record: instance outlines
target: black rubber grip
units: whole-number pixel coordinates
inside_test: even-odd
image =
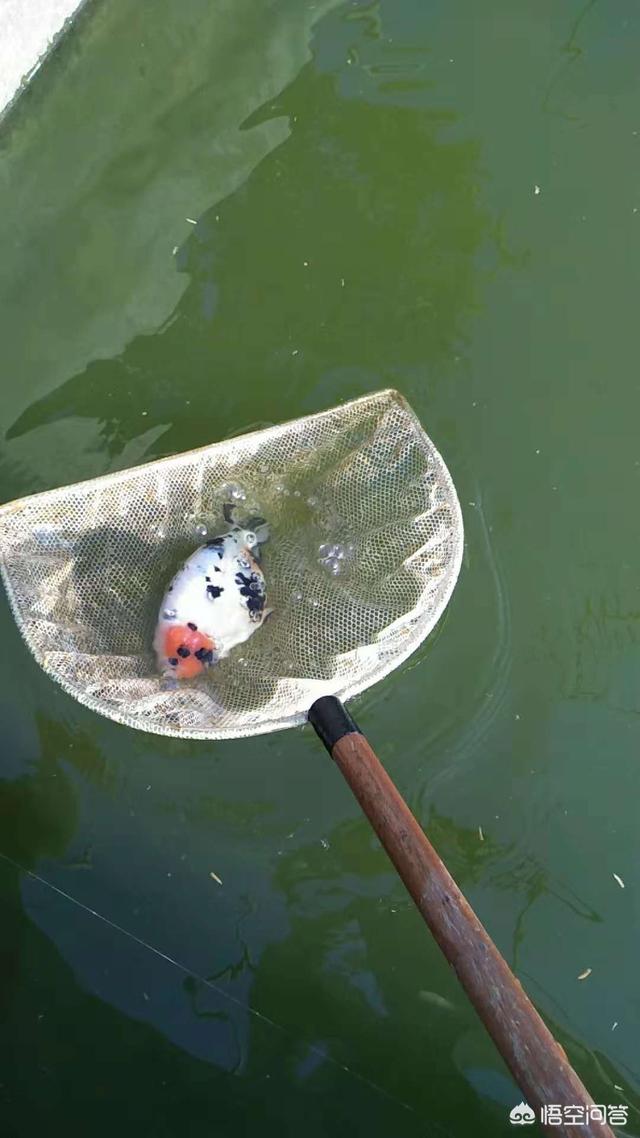
[[[334,696],[324,696],[315,701],[308,713],[308,719],[330,754],[336,743],[348,733],[362,733],[339,699]]]

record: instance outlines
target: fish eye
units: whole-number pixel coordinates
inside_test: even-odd
[[[248,546],[255,546],[257,543],[257,537],[254,531],[247,531],[245,535],[245,541]]]

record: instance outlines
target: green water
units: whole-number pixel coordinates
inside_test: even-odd
[[[627,1134],[640,1134],[638,764],[640,654],[637,499],[640,474],[637,304],[640,279],[640,10],[630,3],[461,3],[220,0],[95,0],[0,130],[0,496],[3,500],[310,412],[379,387],[396,386],[407,396],[449,464],[464,508],[467,547],[460,581],[443,625],[418,655],[354,704],[354,712],[471,902],[557,1035],[598,1102],[630,1104]],[[3,1138],[56,1134],[76,1136],[361,1135],[371,1138],[507,1135],[518,1091],[311,730],[209,745],[145,736],[97,718],[58,691],[29,658],[2,601],[0,843],[0,1113]]]

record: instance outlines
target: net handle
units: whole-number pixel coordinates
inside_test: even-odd
[[[593,1106],[593,1100],[569,1063],[566,1054],[550,1032],[449,873],[366,739],[337,698],[329,695],[314,702],[307,717],[344,776],[441,949],[448,960],[530,1106],[542,1119],[541,1108],[549,1104]],[[559,1132],[584,1138],[614,1138],[608,1125],[592,1120],[586,1125],[565,1124]],[[550,1134],[559,1134],[558,1125],[542,1126]]]

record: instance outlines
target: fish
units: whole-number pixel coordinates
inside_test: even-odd
[[[269,527],[264,518],[252,517],[243,525],[234,524],[232,504],[225,504],[222,512],[231,529],[208,541],[194,551],[174,576],[165,593],[160,608],[153,644],[159,670],[162,675],[180,680],[194,679],[229,654],[232,649],[245,641],[261,626],[272,611],[266,607],[266,581],[261,565],[261,547],[269,538]]]

